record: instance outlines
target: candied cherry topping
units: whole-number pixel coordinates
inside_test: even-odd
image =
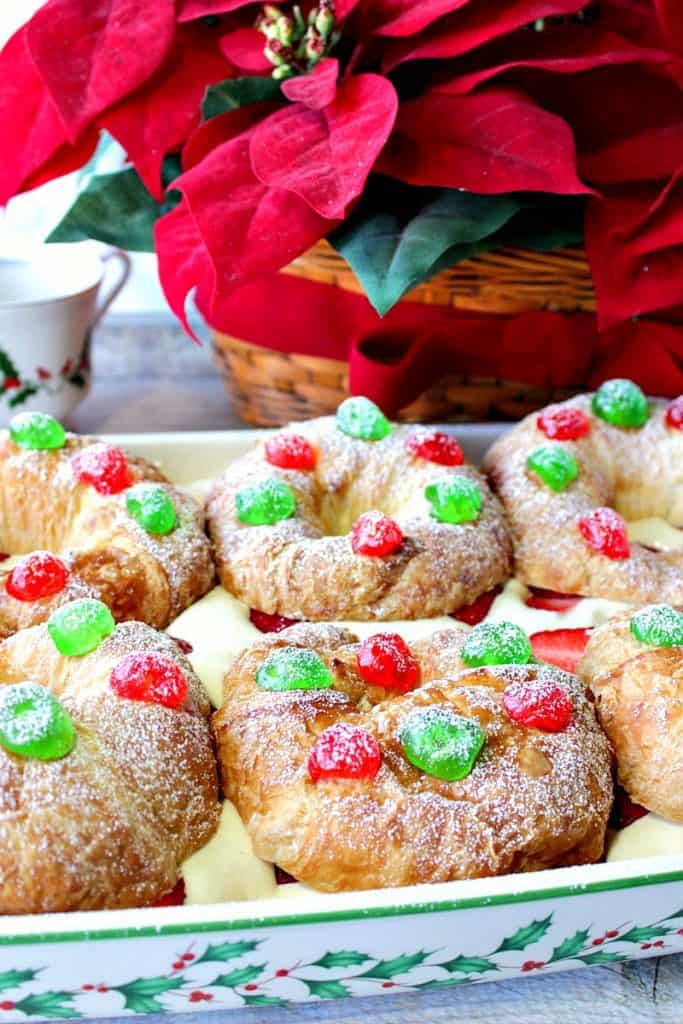
[[[153,652],[146,652],[127,655],[115,666],[110,677],[110,686],[119,697],[162,705],[169,708],[180,708],[185,701],[188,691],[188,684],[185,675],[172,660]]]
[[[419,666],[410,649],[401,636],[395,633],[380,633],[367,638],[360,646],[357,653],[357,668],[364,681],[370,685],[379,686],[402,693],[412,690],[419,681]]]
[[[458,466],[462,464],[464,459],[462,450],[457,440],[445,432],[429,429],[419,429],[411,432],[405,443],[407,448],[414,456],[440,465],[451,466]]]
[[[665,422],[668,427],[683,431],[683,394],[674,399],[667,408],[665,414]]]
[[[615,511],[608,507],[600,507],[594,509],[579,519],[578,527],[588,547],[597,553],[602,554],[611,559],[618,560],[629,558],[631,553],[626,524],[622,517]]]
[[[315,782],[325,778],[374,778],[379,770],[381,762],[381,751],[376,739],[368,731],[346,723],[338,722],[326,729],[317,740],[309,757],[308,768],[311,779]]]
[[[293,625],[297,624],[299,620],[294,619],[275,614],[271,614],[251,608],[249,613],[249,617],[252,624],[263,633],[279,632]]]
[[[398,524],[388,516],[376,511],[371,511],[360,516],[353,525],[351,532],[351,542],[354,554],[379,557],[391,555],[399,549],[403,541],[403,534]]]
[[[90,485],[99,493],[105,495],[117,494],[131,486],[133,480],[125,453],[119,448],[105,444],[96,444],[77,453],[71,460],[72,469],[79,481]]]
[[[576,440],[589,434],[591,427],[590,420],[586,414],[580,409],[568,406],[550,406],[537,417],[537,427],[550,439],[559,441],[570,440]]]
[[[293,433],[283,433],[268,440],[265,445],[265,454],[267,462],[272,465],[280,468],[298,470],[312,470],[315,465],[315,452],[309,441],[303,436]]]
[[[568,693],[563,687],[553,684],[532,684],[522,681],[513,683],[506,688],[502,697],[502,703],[510,719],[515,723],[549,732],[563,732],[571,722],[573,709],[571,699]]]
[[[37,551],[28,555],[10,571],[5,581],[5,588],[8,595],[17,600],[27,602],[38,600],[55,595],[63,590],[69,579],[68,569],[60,559],[45,551]]]

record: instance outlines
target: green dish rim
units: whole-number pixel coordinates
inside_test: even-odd
[[[230,919],[160,925],[146,925],[115,928],[99,928],[29,934],[0,935],[0,946],[23,945],[154,937],[227,931],[241,931],[282,927],[438,913],[509,905],[585,895],[600,892],[621,890],[683,881],[683,869],[661,873],[641,875],[628,878],[595,881],[521,892],[479,897],[400,904],[378,907],[279,915],[241,920]]]

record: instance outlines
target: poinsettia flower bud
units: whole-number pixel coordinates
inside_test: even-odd
[[[314,27],[326,41],[335,26],[335,17],[331,10],[321,7],[315,19]]]
[[[276,22],[275,27],[276,37],[285,45],[290,45],[294,39],[294,24],[291,19],[283,15]]]
[[[273,69],[271,77],[277,81],[283,80],[294,75],[295,71],[291,64],[283,64]]]
[[[325,54],[325,42],[322,37],[318,34],[314,27],[309,27],[304,42],[304,54],[309,60],[317,61]]]

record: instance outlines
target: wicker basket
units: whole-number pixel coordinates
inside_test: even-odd
[[[548,254],[525,250],[502,249],[467,260],[415,288],[400,301],[453,307],[492,314],[511,314],[539,310],[595,312],[595,296],[584,250],[566,249]],[[331,359],[273,351],[217,331],[213,332],[217,365],[222,373],[234,411],[245,421],[255,426],[277,426],[287,422],[331,413],[348,394],[348,364]],[[452,375],[441,379],[397,415],[400,420],[418,422],[517,419],[551,401],[564,399],[572,393],[499,380]],[[363,291],[346,262],[324,240],[289,266],[285,272],[356,292]]]

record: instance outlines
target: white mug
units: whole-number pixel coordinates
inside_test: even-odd
[[[130,260],[123,251],[112,250],[99,257],[89,247],[57,245],[42,247],[33,257],[25,259],[0,259],[0,426],[5,426],[18,411],[39,411],[48,413],[59,419],[65,418],[86,395],[90,385],[90,343],[92,331],[125,283],[130,273]],[[117,264],[114,278],[98,303],[98,296],[108,262]]]

